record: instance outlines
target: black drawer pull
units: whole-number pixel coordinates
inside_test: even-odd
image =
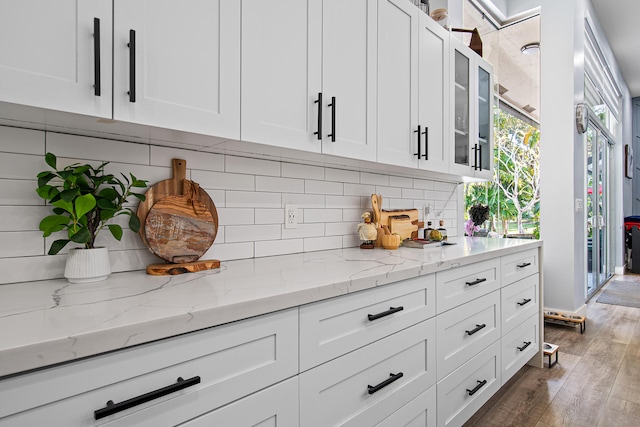
[[[421,151],[421,134],[422,134],[420,125],[418,125],[417,128],[418,129],[413,132],[416,133],[417,133],[417,153],[414,153],[414,155],[418,157],[419,160],[422,156]]]
[[[485,380],[479,381],[479,380],[477,381],[478,385],[471,390],[467,389],[465,390],[467,391],[469,396],[471,396],[473,395],[488,382]]]
[[[531,343],[532,342],[524,342],[524,345],[521,347],[517,347],[520,352],[524,351]]]
[[[133,103],[136,102],[136,32],[132,28],[129,32],[129,42],[127,45],[129,48],[129,82],[130,88],[128,92],[129,97],[129,101]]]
[[[317,135],[317,140],[322,140],[322,117],[323,103],[322,105],[323,96],[322,92],[318,92],[318,98],[314,103],[318,104],[317,125],[317,132],[314,132],[314,135]]]
[[[482,279],[476,279],[475,281],[469,282],[464,282],[469,286],[473,286],[486,281],[488,279],[484,278],[480,278]]]
[[[375,386],[368,385],[368,394],[372,394],[378,391],[399,379],[403,377],[403,374],[404,373],[400,372],[397,374],[390,373],[390,377],[386,380]]]
[[[531,265],[531,263],[526,262],[521,264],[516,265],[517,268],[524,268]]]
[[[331,132],[332,133],[327,136],[331,138],[331,142],[335,142],[336,140],[336,97],[331,97],[331,103],[327,105],[332,108],[331,111],[331,118],[332,122],[331,127]]]
[[[390,307],[390,309],[386,311],[376,314],[368,314],[368,320],[371,321],[384,317],[403,310],[403,306],[398,306],[400,307]]]
[[[524,301],[516,303],[520,306],[523,306],[532,301],[533,300],[529,299],[525,298]]]
[[[470,336],[474,334],[482,329],[486,327],[486,324],[482,324],[480,325],[476,324],[476,328],[470,331],[466,330],[466,334],[470,335]]]
[[[100,49],[101,45],[100,26],[100,19],[94,17],[94,35],[93,33],[94,41],[94,96],[101,96],[101,53]]]
[[[200,383],[201,379],[198,375],[189,379],[185,380],[181,377],[178,378],[176,383],[170,385],[115,404],[111,399],[107,402],[105,407],[94,411],[94,416],[95,420],[103,418],[161,397],[189,387]]]

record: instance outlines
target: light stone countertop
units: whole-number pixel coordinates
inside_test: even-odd
[[[392,251],[382,249],[366,250],[354,248],[223,262],[220,269],[173,276],[151,276],[139,271],[112,274],[108,280],[90,284],[71,284],[63,279],[0,285],[0,377],[172,336],[386,284],[541,246],[541,241],[512,239],[464,238],[452,239],[457,245],[445,246],[430,245],[424,249],[402,248]]]

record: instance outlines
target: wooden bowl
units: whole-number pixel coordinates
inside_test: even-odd
[[[385,249],[394,250],[399,248],[401,241],[401,236],[396,234],[392,234],[394,235],[383,235],[382,238],[382,245]]]

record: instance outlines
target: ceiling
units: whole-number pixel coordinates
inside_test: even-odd
[[[640,96],[640,38],[638,28],[638,19],[640,15],[640,2],[636,0],[591,0],[594,10],[612,49],[632,97]]]

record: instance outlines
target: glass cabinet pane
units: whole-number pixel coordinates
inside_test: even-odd
[[[490,103],[491,99],[490,84],[490,73],[485,70],[481,67],[478,67],[478,138],[479,150],[478,155],[480,159],[480,166],[482,170],[488,170],[491,165],[490,158],[493,154],[490,149],[489,139],[491,135],[491,118]]]
[[[465,165],[469,165],[469,109],[470,105],[469,100],[469,58],[455,50],[455,92],[454,99],[455,105],[454,114],[455,144],[455,163]]]

